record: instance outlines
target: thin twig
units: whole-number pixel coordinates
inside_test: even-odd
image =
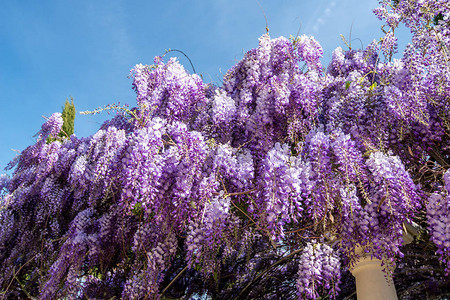
[[[251,193],[256,191],[258,189],[253,189],[251,190],[240,192],[226,193],[225,192],[224,197],[233,196],[243,195]],[[213,195],[220,195],[220,193],[218,192],[213,192]]]
[[[267,19],[266,15],[262,6],[258,0],[256,0],[256,1],[262,12],[264,16],[266,24],[266,34],[270,33],[269,32],[269,28]]]
[[[326,214],[324,214],[324,216],[319,221],[308,226],[304,227],[291,231],[284,232],[287,234],[291,233],[295,233],[303,231],[307,229],[318,225],[324,221]]]
[[[276,262],[260,273],[249,283],[243,288],[237,296],[232,299],[234,300],[239,299],[241,296],[253,283],[254,282],[258,280],[267,273],[275,267],[281,264],[285,261],[289,259],[296,254],[301,252],[304,249],[298,249],[285,256]]]
[[[356,291],[354,291],[354,292],[345,298],[343,299],[345,300],[349,300],[352,296],[356,295]]]
[[[231,200],[230,203],[242,213],[250,220],[258,227],[259,227],[255,221],[246,213],[233,202]]]
[[[165,54],[166,54],[170,52],[178,52],[185,56],[188,60],[192,68],[194,73],[196,74],[197,73],[191,60],[183,51],[176,49],[168,49]]]
[[[14,280],[15,279],[20,283],[17,278],[16,275],[20,272],[23,267],[33,260],[36,256],[35,254],[33,257],[32,257],[20,267],[17,271],[18,272],[14,272],[14,268],[13,271],[13,277],[10,282],[6,288],[5,293],[2,298],[2,300],[5,299],[6,293],[10,287],[12,283]]]
[[[187,264],[175,277],[162,291],[161,294],[161,296],[167,291],[178,278],[187,270],[188,266]]]
[[[429,155],[437,162],[443,167],[449,167],[450,164],[447,161],[435,148],[433,148],[429,151]]]

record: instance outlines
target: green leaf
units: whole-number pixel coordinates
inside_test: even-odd
[[[193,209],[196,209],[197,207],[194,201],[190,201],[189,204]]]
[[[132,210],[132,213],[137,216],[140,216],[143,212],[142,204],[139,202],[137,202],[134,206]]]

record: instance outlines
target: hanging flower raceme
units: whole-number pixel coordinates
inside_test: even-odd
[[[140,106],[141,122],[145,123],[147,119],[153,116],[163,117],[170,121],[187,121],[195,115],[206,103],[206,98],[204,92],[205,87],[200,77],[196,74],[190,75],[186,71],[178,62],[176,58],[171,58],[165,65],[161,59],[157,57],[153,66],[136,65],[130,72],[133,79],[133,88],[136,92],[137,96],[137,104]]]
[[[361,212],[359,220],[359,228],[361,236],[361,244],[369,247],[372,252],[377,258],[392,262],[394,259],[395,255],[401,254],[400,247],[403,241],[402,237],[403,223],[410,221],[413,216],[420,207],[422,202],[421,195],[416,184],[413,181],[398,157],[389,155],[380,152],[376,152],[371,154],[366,163],[371,173],[371,177],[369,191],[369,201]]]
[[[312,202],[306,209],[309,215],[315,220],[321,220],[329,209],[333,208],[334,194],[338,192],[337,187],[339,179],[335,177],[332,168],[332,153],[330,137],[323,131],[323,127],[310,132],[307,137],[304,152],[308,159],[311,165],[311,169],[312,173],[310,178],[313,184],[311,192]]]
[[[305,246],[300,257],[297,284],[297,294],[300,299],[316,299],[320,297],[318,290],[323,289],[326,295],[330,296],[334,299],[337,295],[339,291],[340,277],[340,269],[341,267],[339,258],[335,251],[329,246],[323,243],[312,241]]]
[[[427,221],[428,221],[431,239],[437,247],[437,253],[440,257],[440,260],[445,264],[445,269],[447,276],[450,272],[450,227],[447,225],[450,224],[450,198],[449,194],[450,188],[450,171],[448,171],[444,174],[445,188],[445,194],[438,193],[434,193],[428,198],[427,209]]]
[[[309,177],[311,172],[310,166],[306,163],[302,162],[301,157],[295,157],[291,156],[288,144],[281,145],[277,143],[272,150],[269,151],[262,165],[262,171],[263,175],[259,184],[261,189],[256,198],[256,208],[251,207],[250,209],[259,220],[262,228],[267,228],[274,240],[280,240],[284,235],[284,224],[300,220],[303,216],[304,205],[309,203],[308,195],[309,197],[312,184]]]
[[[203,209],[202,215],[190,225],[186,241],[187,257],[188,263],[191,267],[195,264],[202,264],[204,268],[204,273],[212,273],[215,267],[214,260],[214,256],[217,252],[223,239],[225,238],[224,233],[225,228],[229,214],[230,206],[230,198],[224,195],[223,190],[219,195],[207,201]]]
[[[236,109],[235,120],[234,144],[248,143],[247,147],[256,152],[265,153],[271,149],[276,142],[281,142],[286,136],[285,129],[287,125],[289,112],[295,113],[299,105],[291,95],[294,89],[294,80],[301,72],[298,66],[299,58],[292,43],[284,37],[272,39],[266,34],[259,39],[259,47],[246,53],[243,59],[225,74],[223,87],[226,92],[234,101]],[[303,122],[303,118],[310,118],[309,113],[314,111],[313,107],[306,105],[308,109],[298,122]],[[314,112],[311,118],[315,117]]]
[[[149,214],[156,209],[159,190],[160,178],[162,175],[163,159],[161,156],[161,150],[163,146],[162,136],[164,132],[163,125],[163,121],[155,118],[149,126],[137,130],[131,137],[126,148],[124,157],[122,159],[122,180],[123,188],[121,198],[125,206],[128,210],[132,210],[137,205]]]
[[[46,139],[46,138],[51,136],[53,137],[57,136],[60,131],[61,131],[63,123],[62,114],[60,113],[53,113],[49,119],[43,124],[41,130],[39,134],[41,138],[42,139]]]
[[[300,58],[306,62],[309,69],[317,72],[321,72],[322,67],[320,59],[323,55],[323,50],[320,44],[312,37],[308,37],[305,35],[299,37],[297,42],[298,46],[298,50]]]

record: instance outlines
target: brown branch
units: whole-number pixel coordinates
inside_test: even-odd
[[[161,294],[161,296],[168,290],[179,277],[187,270],[188,266],[187,264],[175,277],[162,291]]]
[[[274,268],[279,265],[283,263],[287,260],[289,259],[296,254],[301,252],[304,249],[298,249],[285,256],[273,264],[263,271],[258,274],[254,279],[243,288],[237,296],[232,299],[235,300],[239,299],[244,292],[251,287],[253,283],[260,279],[260,278],[266,274]]]
[[[321,236],[316,236],[308,237],[300,236],[301,238],[308,239],[319,239],[323,237]]]
[[[351,299],[355,294],[356,296],[356,291],[354,291],[354,292],[345,298],[344,299],[344,300],[348,300]]]
[[[434,148],[432,148],[429,152],[428,154],[437,162],[443,167],[447,168],[450,167],[450,165],[444,157]]]
[[[291,231],[284,232],[287,234],[291,233],[295,233],[303,231],[309,228],[314,227],[318,225],[324,221],[326,214],[324,214],[324,215],[321,220],[320,220],[317,222],[305,227],[301,228]]]
[[[255,226],[259,227],[257,223],[246,213],[233,202],[231,200],[230,203],[242,213],[250,220],[253,222]]]
[[[225,193],[224,196],[226,197],[231,196],[235,196],[249,194],[256,191],[258,189],[254,189],[250,190],[241,192]],[[218,192],[213,192],[213,195],[218,196],[216,195],[220,195],[220,193]]]
[[[6,288],[5,293],[2,298],[2,300],[5,299],[6,294],[11,285],[15,278],[20,284],[21,284],[17,277],[17,275],[25,265],[26,265],[33,260],[36,256],[35,254],[33,257],[32,257],[26,262],[15,272],[13,268],[13,277]]]
[[[191,60],[188,55],[183,52],[183,51],[176,49],[168,49],[164,55],[163,55],[164,57],[167,53],[172,52],[178,52],[185,56],[188,60],[192,68],[194,73],[196,74],[197,73],[193,64]]]
[[[384,196],[381,200],[377,207],[377,213],[381,212],[380,211],[381,206],[384,202],[386,200],[386,196]]]

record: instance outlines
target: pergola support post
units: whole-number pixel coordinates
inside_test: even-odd
[[[355,265],[351,270],[352,275],[356,278],[356,291],[358,300],[398,300],[394,284],[392,278],[384,272],[381,260],[375,258],[371,258],[369,254],[368,256],[361,256]]]
[[[393,280],[390,275],[383,271],[382,261],[371,256],[370,253],[364,253],[362,247],[358,247],[355,254],[359,256],[358,260],[350,270],[356,281],[356,291],[358,300],[398,300]],[[417,229],[412,225],[408,223],[404,223],[403,240],[403,245],[408,244],[413,241],[414,238],[418,233]]]

